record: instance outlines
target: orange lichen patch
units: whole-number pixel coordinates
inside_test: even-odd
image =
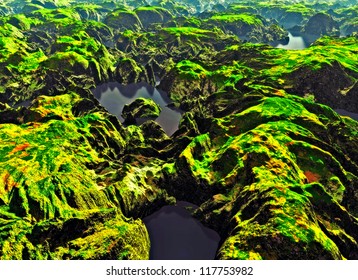
[[[23,151],[20,156],[21,157],[26,157],[30,155],[30,154],[25,151]]]
[[[12,188],[17,186],[17,184],[13,179],[11,175],[8,171],[4,171],[6,172],[2,175],[2,179],[4,183],[4,191],[7,192],[11,191]]]
[[[35,128],[37,128],[41,126],[42,124],[43,123],[35,122],[33,124],[32,122],[32,127]]]
[[[275,199],[277,201],[277,205],[281,205],[285,204],[286,200],[287,199],[283,197],[280,197]]]
[[[308,171],[304,171],[304,175],[305,175],[309,183],[316,182],[318,182],[320,178],[320,175],[307,170]]]
[[[304,229],[307,229],[305,230],[309,229],[309,225],[307,223],[307,221],[306,221],[300,217],[297,217],[296,220],[296,224]]]
[[[42,123],[36,122],[31,122],[27,123],[28,125],[28,127],[26,128],[29,132],[30,131],[39,127],[43,124]],[[16,144],[15,142],[14,144]]]
[[[37,107],[37,112],[41,114],[41,117],[44,117],[48,115],[52,112],[52,110],[42,107],[38,108]]]
[[[282,90],[276,90],[274,93],[274,95],[281,96],[285,96],[285,92]],[[283,84],[284,82],[284,81],[280,79],[279,80],[279,81],[281,84],[280,80],[281,80]]]
[[[284,145],[287,146],[291,146],[295,144],[295,142],[293,141],[289,141],[291,142],[288,142]]]
[[[21,144],[15,147],[9,154],[10,155],[11,155],[19,151],[22,151],[28,148],[30,145],[29,143],[23,143],[25,144]]]

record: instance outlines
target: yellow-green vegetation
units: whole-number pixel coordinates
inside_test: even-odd
[[[34,85],[33,78],[34,72],[38,69],[40,64],[48,58],[41,49],[33,50],[25,40],[25,37],[19,29],[7,23],[0,27],[0,61],[3,65],[0,71],[0,78],[3,79],[2,85],[4,88],[0,89],[0,95],[4,93],[6,88],[14,90],[21,89],[22,84],[25,84],[29,86]],[[3,78],[8,75],[12,75],[13,79],[5,79]]]
[[[207,78],[215,82],[220,86],[234,86],[239,80],[252,74],[253,70],[250,68],[243,65],[238,62],[234,62],[232,66],[224,65],[217,69],[213,71],[209,71],[199,64],[186,60],[180,62],[176,65],[176,69],[179,73],[181,77],[191,80],[198,80],[202,79]]]
[[[229,10],[231,10],[235,12],[236,13],[252,13],[256,14],[258,12],[257,9],[249,5],[232,4],[229,5]]]
[[[219,259],[280,259],[289,257],[295,259],[310,259],[313,253],[329,259],[341,259],[350,255],[343,255],[335,242],[337,235],[346,236],[352,246],[356,246],[355,235],[349,227],[338,220],[330,221],[332,217],[349,215],[344,207],[339,206],[345,188],[339,181],[353,182],[351,176],[334,157],[330,151],[317,147],[324,142],[317,136],[326,129],[317,116],[305,107],[314,108],[322,114],[328,116],[332,114],[317,105],[305,101],[303,106],[300,99],[287,95],[279,97],[266,97],[261,99],[258,104],[238,113],[213,120],[209,133],[198,136],[187,146],[178,159],[176,168],[180,176],[189,176],[202,187],[201,191],[207,190],[213,195],[196,213],[207,221],[227,221],[230,225],[230,229],[227,233],[227,238],[219,250]],[[322,223],[334,228],[337,234],[322,229]],[[325,205],[335,205],[333,209],[325,208]],[[219,232],[222,226],[222,222],[216,226]],[[332,121],[339,118],[336,114]],[[354,218],[355,227],[358,221]]]
[[[209,73],[209,72],[205,70],[202,66],[193,62],[186,60],[179,62],[176,66],[176,67],[178,70],[180,75],[187,79],[198,79],[205,78]]]
[[[287,50],[269,47],[263,45],[247,43],[239,45],[232,45],[212,59],[218,63],[212,63],[209,67],[202,63],[185,60],[178,62],[172,71],[176,71],[179,76],[170,90],[170,94],[173,96],[174,100],[184,100],[188,94],[180,94],[183,89],[179,83],[185,83],[186,79],[198,81],[196,83],[201,85],[201,89],[208,87],[213,87],[218,89],[230,87],[238,90],[242,85],[240,81],[245,81],[245,85],[257,89],[262,88],[266,85],[270,86],[274,85],[276,89],[298,88],[303,78],[309,80],[311,76],[303,74],[309,72],[312,77],[312,84],[318,79],[322,79],[321,83],[330,82],[327,72],[330,73],[334,72],[341,77],[336,86],[344,97],[354,85],[357,77],[354,73],[358,72],[357,64],[358,58],[356,51],[358,44],[358,39],[353,36],[344,38],[337,38],[323,37],[316,41],[313,45],[306,49],[302,50]],[[310,98],[319,102],[323,101],[322,93],[311,89],[312,90],[300,94],[312,97]],[[300,73],[299,76],[294,73]]]
[[[284,83],[285,77],[291,73],[304,68],[314,71],[319,71],[322,67],[327,66],[333,67],[333,64],[339,62],[344,68],[348,72],[352,71],[353,73],[358,71],[357,63],[358,57],[356,50],[358,46],[358,41],[356,37],[351,37],[333,40],[329,37],[322,37],[307,49],[296,51],[289,51],[278,49],[268,49],[262,52],[265,58],[267,58],[268,65],[260,71],[264,79],[269,79],[278,81],[280,83]]]
[[[81,20],[81,18],[78,12],[72,8],[60,8],[56,9],[41,9],[33,11],[28,17],[37,19],[41,21],[43,23],[41,24],[45,29],[46,27],[47,26],[53,26],[57,28],[59,28]]]
[[[355,33],[357,8],[344,0],[339,2],[339,10],[336,0],[313,3],[302,1],[293,4],[288,0],[270,1],[245,1],[227,6],[210,1],[156,1],[157,6],[140,7],[137,1],[95,1],[90,3],[72,0],[42,1],[4,0],[0,6],[0,259],[149,259],[150,239],[142,219],[165,205],[182,200],[199,205],[193,215],[220,234],[221,242],[216,257],[220,259],[358,259],[358,154],[358,123],[349,117],[341,117],[328,106],[357,112],[358,42]],[[105,82],[134,83],[147,82],[168,93],[172,105],[184,111],[177,131],[170,138],[154,119],[161,113],[161,108],[152,100],[140,98],[123,109],[124,125],[99,104],[97,90],[94,95],[90,90]],[[347,37],[322,37],[304,50],[284,50],[262,44],[280,42],[288,36],[285,28],[294,27],[290,33],[300,32],[311,17],[323,13],[330,14]]]
[[[113,28],[120,29],[118,30],[124,31],[128,29],[131,30],[140,30],[142,27],[140,20],[135,12],[130,10],[122,9],[118,9],[114,11],[107,14],[106,18],[104,19],[104,23]]]
[[[4,62],[11,58],[14,54],[22,51],[23,53],[28,48],[27,44],[21,40],[24,37],[22,33],[15,27],[9,24],[6,24],[0,27],[0,54],[1,54],[0,58],[0,62]]]
[[[209,35],[213,35],[213,32],[209,30],[206,30],[198,28],[192,27],[171,27],[169,28],[163,28],[164,31],[168,32],[168,33],[179,37],[182,36],[205,37],[206,37]]]
[[[162,109],[151,99],[145,98],[138,98],[130,104],[126,104],[123,109],[122,114],[122,115],[125,119],[144,118],[156,118],[159,116]]]
[[[242,14],[221,14],[212,16],[210,19],[216,21],[222,21],[231,23],[234,22],[241,22],[248,25],[261,26],[263,25],[262,20],[256,15],[248,13],[244,13]]]
[[[114,70],[114,59],[103,45],[83,31],[82,31],[72,37],[68,36],[62,36],[57,39],[52,48],[56,51],[47,61],[43,63],[44,67],[55,69],[59,69],[60,68],[66,71],[81,73],[86,73],[88,70],[94,78],[100,81],[108,79],[108,73]]]
[[[117,214],[118,217],[109,220],[102,223],[94,224],[91,230],[94,234],[82,236],[58,247],[55,252],[51,253],[51,258],[56,259],[72,259],[95,260],[103,259],[134,260],[149,259],[149,253],[148,249],[150,246],[149,237],[144,225],[139,219],[134,221],[126,218],[122,214]],[[90,216],[89,219],[94,218]]]
[[[292,3],[288,1],[281,1],[284,3],[273,3],[269,1],[261,1],[257,4],[259,9],[264,9],[266,8],[268,12],[270,8],[271,9],[275,10],[276,9],[289,13],[298,13],[304,16],[312,16],[315,12],[314,8],[311,8],[309,4],[303,3]]]
[[[301,3],[297,3],[295,4],[286,6],[285,9],[287,13],[300,13],[304,18],[307,17],[312,16],[314,13],[314,9],[311,8],[306,5],[305,5]]]
[[[29,30],[36,27],[42,23],[44,23],[42,21],[36,18],[32,18],[27,16],[23,14],[18,14],[10,16],[1,18],[1,21],[4,23],[8,23],[13,25],[21,30]]]
[[[143,168],[124,165],[120,172],[110,166],[91,170],[89,166],[105,166],[109,159],[115,160],[120,152],[126,149],[126,141],[109,120],[105,113],[97,112],[76,118],[72,113],[73,107],[83,99],[73,93],[53,97],[41,96],[36,100],[27,116],[27,122],[21,125],[9,124],[0,124],[0,226],[1,230],[0,249],[0,259],[9,259],[147,259],[149,255],[149,240],[144,224],[140,221],[124,217],[121,208],[128,214],[148,203],[155,203],[158,199],[166,200],[166,193],[158,189],[155,183],[158,175],[161,171],[160,162]],[[40,241],[37,236],[42,236]]]

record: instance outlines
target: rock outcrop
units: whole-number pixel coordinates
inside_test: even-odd
[[[161,111],[161,109],[152,99],[142,98],[138,98],[130,104],[127,104],[123,107],[122,116],[125,119],[126,123],[135,123],[135,119],[139,118],[148,119],[154,119],[158,117]]]
[[[310,35],[322,36],[323,35],[338,36],[340,35],[339,26],[338,24],[330,15],[322,13],[318,13],[309,19],[307,23],[304,28],[304,33]]]
[[[5,0],[0,6],[0,259],[149,259],[150,241],[143,219],[163,206],[183,200],[199,205],[193,215],[207,226],[218,231],[222,240],[216,259],[358,259],[358,142],[358,122],[350,118],[339,116],[331,107],[358,113],[357,93],[357,54],[358,38],[354,35],[341,38],[321,35],[336,35],[340,26],[346,33],[354,18],[354,9],[320,3],[312,5],[301,3],[280,6],[272,2],[253,4],[216,5],[216,1],[153,1],[150,7],[145,1],[103,2],[99,0],[92,4],[81,4],[70,0],[60,7],[55,2],[40,0],[33,1]],[[174,106],[184,111],[177,131],[170,138],[155,120],[162,109],[151,100],[141,98],[124,107],[125,126],[95,99],[91,90],[101,84],[115,81],[125,84],[145,81],[167,92]],[[261,43],[276,41],[287,36],[281,21],[320,38],[307,49],[294,51],[274,48]]]

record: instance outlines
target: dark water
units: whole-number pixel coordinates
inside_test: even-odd
[[[170,136],[178,129],[178,125],[181,117],[181,112],[173,108],[169,108],[168,106],[171,102],[166,93],[158,91],[157,89],[144,82],[135,84],[123,85],[114,82],[105,84],[99,86],[93,91],[94,95],[105,108],[111,113],[117,116],[122,121],[124,121],[121,115],[124,105],[132,102],[137,98],[142,97],[151,99],[160,106],[162,110],[160,115],[156,120],[162,127],[166,133]]]
[[[26,100],[24,101],[23,101],[19,103],[12,106],[13,107],[16,109],[22,106],[23,107],[29,107],[31,104],[31,100]]]
[[[343,109],[335,109],[336,112],[342,116],[348,116],[357,121],[358,121],[358,115],[357,113],[353,113],[345,110]]]
[[[275,47],[279,48],[291,50],[301,50],[307,48],[309,45],[302,36],[294,36],[290,33],[287,35],[289,36],[289,40],[288,44],[285,45],[279,44]]]
[[[157,260],[211,260],[215,258],[216,253],[220,239],[219,235],[214,231],[204,226],[197,220],[193,218],[185,207],[196,207],[195,205],[185,202],[178,202],[176,206],[165,206],[153,214],[143,219],[148,231],[150,237],[151,243],[150,259]]]

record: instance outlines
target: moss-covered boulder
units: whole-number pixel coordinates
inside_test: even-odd
[[[152,99],[144,98],[138,98],[129,104],[127,104],[123,107],[122,116],[125,120],[127,123],[131,123],[135,122],[135,119],[140,118],[156,118],[160,115],[161,110],[160,106],[155,103]]]
[[[0,259],[149,259],[150,240],[142,219],[165,205],[184,200],[200,206],[192,215],[219,233],[222,241],[216,255],[217,259],[358,259],[358,191],[357,122],[348,117],[341,117],[329,106],[357,112],[357,36],[334,38],[319,34],[335,35],[338,27],[345,33],[355,32],[356,7],[342,1],[338,3],[287,3],[242,1],[228,6],[213,1],[165,0],[151,1],[151,7],[146,1],[97,1],[86,3],[70,0],[45,1],[3,0],[0,10]],[[169,137],[154,119],[160,114],[161,108],[151,100],[140,98],[124,108],[125,126],[113,115],[109,114],[94,97],[91,90],[99,84],[115,80],[123,84],[146,81],[168,92],[172,105],[185,111],[176,132]],[[288,35],[282,26],[298,33],[304,29],[320,39],[304,50],[287,50],[271,47],[257,42],[273,44]]]
[[[153,26],[156,24],[162,24],[167,22],[173,18],[171,17],[173,17],[169,11],[161,7],[157,7],[150,6],[146,7],[140,7],[135,10],[136,15],[137,15],[140,20],[141,23],[144,28],[150,28],[148,27]]]
[[[223,30],[228,33],[232,33],[239,37],[240,39],[247,40],[251,42],[271,42],[275,41],[282,40],[287,37],[287,32],[280,27],[276,22],[273,23],[259,15],[250,13],[242,13],[228,14],[222,13],[211,16],[206,22],[207,24],[220,27]]]
[[[43,67],[51,69],[63,69],[64,73],[74,74],[78,75],[85,74],[94,77],[95,81],[98,82],[108,80],[112,70],[113,58],[106,48],[96,40],[89,36],[86,32],[83,31],[78,34],[71,37],[69,36],[60,36],[53,45],[51,51],[52,55],[43,63]]]
[[[166,184],[168,191],[180,199],[202,202],[201,207],[196,211],[196,215],[215,228],[225,240],[218,253],[219,259],[314,259],[318,258],[331,259],[356,258],[358,253],[355,229],[358,225],[356,218],[356,209],[347,205],[352,193],[357,194],[353,187],[358,178],[356,158],[345,158],[346,150],[338,146],[344,137],[348,143],[356,131],[356,124],[346,122],[329,108],[286,95],[256,99],[256,105],[222,118],[212,120],[212,124],[207,133],[196,137],[182,152],[172,169],[167,170],[167,177],[171,183]],[[339,134],[323,137],[327,132],[326,127],[339,129]],[[356,143],[351,143],[353,150]]]
[[[0,133],[1,137],[0,154],[1,167],[0,196],[1,235],[0,244],[1,259],[147,259],[149,255],[149,241],[146,229],[142,222],[129,217],[139,217],[151,209],[144,206],[150,202],[154,209],[168,199],[164,191],[159,190],[153,182],[160,172],[160,162],[142,170],[143,165],[137,165],[135,173],[132,166],[128,164],[122,166],[116,162],[126,149],[125,134],[124,128],[108,114],[95,110],[84,115],[78,113],[77,109],[82,100],[78,95],[71,93],[54,97],[39,97],[31,106],[32,120],[26,111],[27,121],[24,116],[17,121],[22,124],[0,123]],[[2,106],[1,113],[9,108]],[[8,121],[2,117],[1,122]]]
[[[138,31],[142,29],[142,24],[136,13],[133,11],[123,9],[119,9],[112,12],[108,13],[106,17],[104,19],[104,23],[111,27],[121,31],[129,30]]]

